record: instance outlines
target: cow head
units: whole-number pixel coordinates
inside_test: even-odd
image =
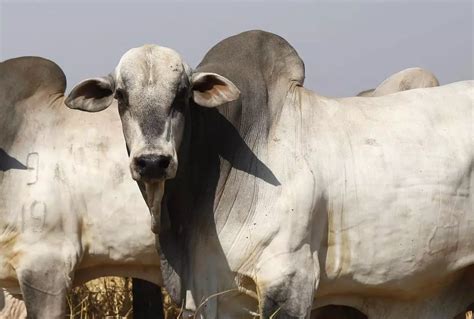
[[[192,98],[197,105],[211,108],[237,99],[241,93],[232,82],[224,77],[215,73],[193,72],[175,51],[154,45],[146,45],[128,51],[122,57],[114,72],[108,76],[84,80],[75,86],[65,101],[68,107],[89,112],[96,112],[106,109],[116,98],[130,160],[130,168],[133,179],[144,184],[146,193],[146,200],[152,215],[152,230],[158,234],[160,227],[161,204],[166,179],[171,179],[176,175],[178,164],[177,156],[183,135],[186,111]]]
[[[127,51],[122,57],[114,72],[109,76],[84,80],[74,87],[65,102],[68,107],[90,112],[97,112],[103,110],[113,103],[113,98],[117,100],[125,138],[130,155],[130,168],[133,179],[146,183],[156,183],[175,177],[178,165],[177,155],[183,134],[186,109],[191,98],[199,105],[206,107],[214,107],[238,98],[240,93],[236,86],[229,80],[220,75],[212,73],[193,72],[174,50],[154,45],[147,45]]]

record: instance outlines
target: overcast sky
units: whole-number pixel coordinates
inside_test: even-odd
[[[296,48],[306,65],[306,86],[321,94],[333,96],[348,96],[373,87],[389,75],[407,67],[419,66],[432,70],[443,84],[460,80],[473,79],[473,1],[358,1],[306,2],[244,1],[195,3],[198,1],[162,2],[114,2],[105,0],[79,2],[75,1],[12,1],[0,0],[0,56],[1,60],[24,55],[39,55],[53,60],[62,67],[68,77],[68,89],[84,78],[106,74],[113,70],[121,55],[130,48],[147,43],[154,43],[172,48],[178,51],[191,66],[196,66],[209,48],[225,37],[250,29],[261,29],[279,34],[285,38]]]

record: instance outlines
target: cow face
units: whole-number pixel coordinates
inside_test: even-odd
[[[191,98],[199,105],[206,107],[214,107],[238,98],[240,93],[232,82],[218,74],[198,72],[194,73],[174,50],[154,45],[146,45],[128,51],[121,59],[113,74],[106,77],[89,79],[83,81],[74,87],[65,102],[70,108],[91,112],[95,112],[103,110],[112,104],[114,97],[117,101],[125,138],[130,154],[130,167],[132,176],[135,180],[150,183],[162,182],[175,176],[178,165],[177,155],[184,131],[185,111]]]

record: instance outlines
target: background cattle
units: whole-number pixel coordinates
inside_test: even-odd
[[[22,293],[30,318],[65,318],[65,295],[69,288],[100,276],[113,275],[141,278],[156,284],[161,283],[159,261],[154,244],[156,240],[150,230],[150,217],[139,191],[129,177],[126,152],[117,111],[113,108],[98,117],[68,111],[63,102],[66,79],[61,69],[51,61],[36,57],[22,57],[0,63],[0,181],[0,285],[15,294]]]
[[[303,87],[304,72],[303,63],[294,49],[283,38],[260,31],[250,31],[225,39],[210,50],[196,70],[191,70],[175,51],[157,46],[146,46],[127,51],[111,76],[86,80],[74,87],[66,102],[69,107],[93,112],[103,110],[117,98],[126,140],[130,152],[132,175],[146,190],[145,197],[155,220],[155,231],[159,231],[159,244],[164,285],[176,301],[186,300],[186,307],[198,309],[205,318],[243,317],[243,308],[255,309],[255,298],[259,301],[258,313],[264,318],[305,318],[311,308],[332,304],[353,306],[373,318],[449,318],[462,311],[474,297],[474,291],[463,276],[474,270],[474,218],[471,193],[473,183],[472,124],[473,101],[473,82],[466,81],[435,88],[413,90],[372,99],[351,98],[333,99],[320,96]],[[201,309],[200,301],[215,296]]]
[[[430,71],[417,67],[412,68],[408,68],[392,75],[382,82],[376,89],[372,89],[360,92],[357,96],[371,96],[375,97],[412,89],[421,88],[426,88],[439,86],[439,81]]]

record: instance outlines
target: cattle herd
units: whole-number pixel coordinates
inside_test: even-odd
[[[66,76],[57,64],[41,57],[19,57],[0,63],[0,287],[5,289],[0,298],[0,318],[25,318],[25,308],[28,318],[64,318],[66,314],[65,294],[73,287],[94,278],[111,275],[140,278],[164,287],[186,315],[197,318],[349,318],[352,311],[362,318],[456,318],[474,304],[474,205],[470,190],[474,188],[473,159],[474,86],[471,80],[440,86],[434,74],[420,68],[409,68],[391,76],[375,88],[359,93],[357,97],[327,98],[304,87],[304,64],[293,47],[281,37],[264,31],[249,31],[227,38],[212,47],[197,67],[192,69],[175,50],[155,45],[147,45],[127,51],[109,75],[83,80],[66,96]]]

